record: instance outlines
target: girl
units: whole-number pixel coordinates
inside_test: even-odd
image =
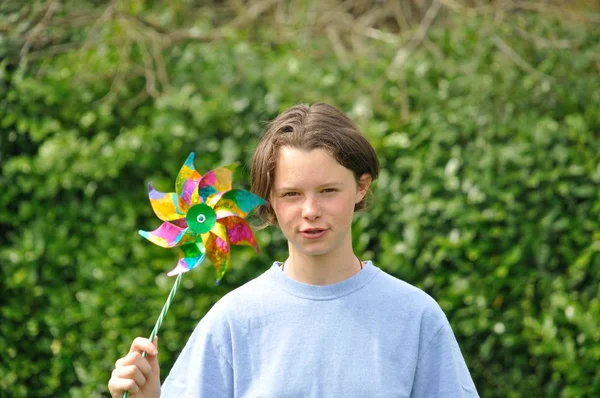
[[[286,110],[271,123],[256,149],[251,166],[252,192],[269,200],[269,204],[258,210],[258,215],[268,224],[279,226],[288,241],[289,254],[285,262],[275,262],[265,273],[223,297],[198,324],[161,389],[155,345],[147,339],[135,338],[128,355],[118,360],[109,383],[112,397],[121,397],[128,389],[132,397],[239,397],[478,397],[477,392],[446,317],[435,301],[424,292],[385,273],[369,261],[363,261],[352,251],[351,226],[354,212],[364,207],[372,181],[378,177],[379,164],[375,151],[348,117],[334,107],[325,103],[311,106],[299,105]]]

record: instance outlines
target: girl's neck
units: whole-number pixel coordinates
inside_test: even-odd
[[[290,277],[299,282],[312,285],[327,285],[337,283],[349,278],[360,271],[363,266],[361,262],[351,249],[340,255],[332,255],[312,256],[296,253],[291,250],[289,256],[282,266],[283,271]]]

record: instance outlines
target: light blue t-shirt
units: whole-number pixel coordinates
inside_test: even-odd
[[[454,335],[446,317],[436,302],[421,290],[393,277],[368,262],[360,272],[341,282],[325,286],[306,285],[289,278],[276,263],[265,273],[223,297],[198,324],[162,387],[162,397],[278,397],[361,397],[479,397]]]

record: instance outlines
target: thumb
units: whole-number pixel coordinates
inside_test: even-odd
[[[154,339],[153,343],[157,350],[155,354],[153,355],[148,355],[147,359],[152,368],[152,372],[158,375],[160,375],[160,370],[158,360],[158,337],[157,335]]]

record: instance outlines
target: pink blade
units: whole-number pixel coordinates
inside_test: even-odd
[[[152,231],[148,231],[138,230],[139,234],[153,243],[161,247],[170,248],[186,242],[190,239],[186,234],[187,228],[181,228],[168,222],[164,222],[160,227]]]
[[[226,227],[228,240],[231,244],[238,245],[248,245],[254,248],[257,253],[261,253],[260,252],[256,239],[252,230],[248,223],[243,219],[236,216],[226,217],[218,220],[218,222]]]
[[[190,206],[200,203],[198,193],[198,187],[199,179],[194,179],[190,178],[185,181],[182,187],[181,195],[181,199]]]
[[[212,195],[216,193],[225,192],[231,190],[232,186],[232,178],[233,170],[237,167],[237,163],[214,169],[208,172],[202,177],[197,190],[205,203],[209,195]]]
[[[173,269],[169,272],[167,274],[169,277],[172,276],[187,272],[191,269],[187,268],[181,260],[179,260],[175,268]]]

